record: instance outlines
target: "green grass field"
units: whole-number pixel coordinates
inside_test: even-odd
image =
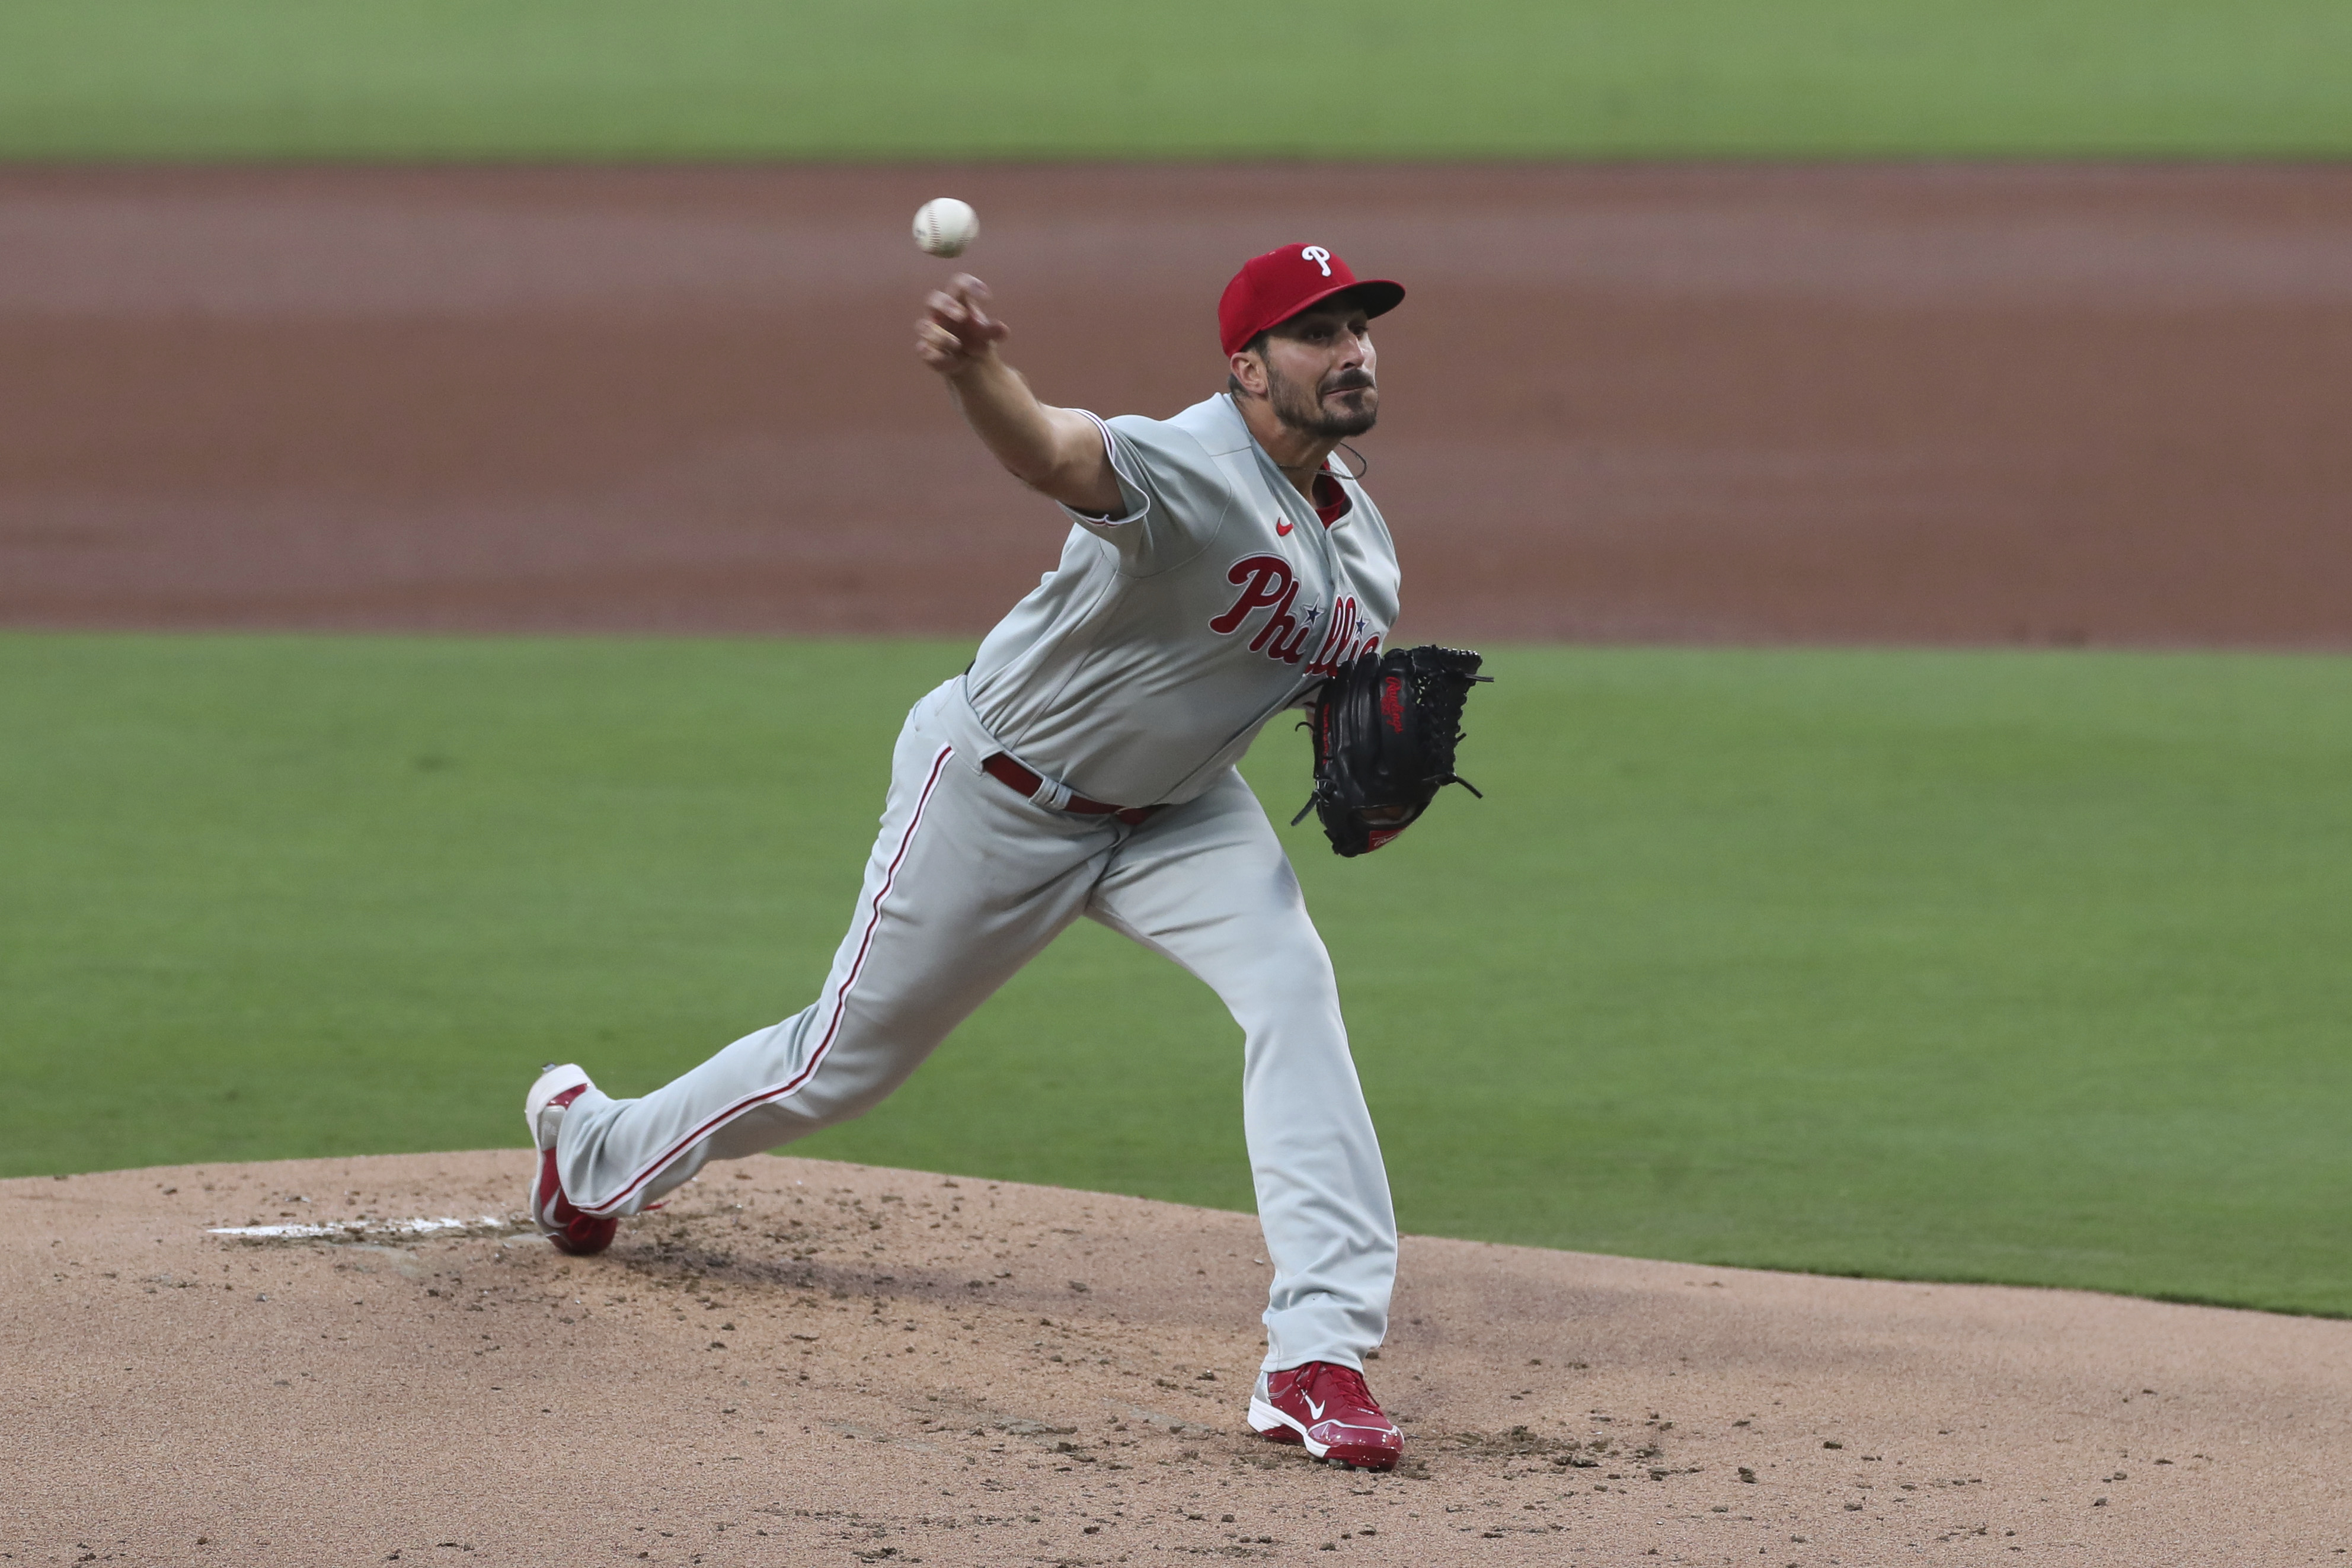
[[[1156,7],[1028,0],[51,0],[0,5],[0,156],[22,159],[357,159],[1380,157],[2341,156],[2352,150],[2352,7],[2335,0],[1484,0],[1438,6],[1410,0],[1208,0]]]
[[[1341,863],[1307,826],[1290,842],[1340,969],[1358,1050],[1409,1229],[1638,1255],[1882,1275],[2054,1283],[2334,1313],[2352,1312],[2352,1062],[2342,1024],[2352,1012],[2352,659],[2219,655],[1503,650],[1475,703],[1464,766],[1490,799],[1455,793],[1391,851]],[[635,1092],[808,1000],[847,915],[899,713],[967,652],[952,644],[0,636],[0,1175],[190,1161],[519,1145],[520,1091],[541,1060],[577,1057],[615,1092]],[[1244,1207],[1235,1030],[1196,982],[1084,925],[967,1024],[898,1098],[801,1152]],[[1304,790],[1303,742],[1269,733],[1248,770],[1283,818]]]

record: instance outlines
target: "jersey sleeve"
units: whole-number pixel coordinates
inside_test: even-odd
[[[1101,433],[1124,502],[1120,515],[1108,517],[1063,507],[1076,526],[1112,545],[1119,553],[1124,571],[1146,576],[1192,557],[1215,534],[1231,502],[1230,486],[1220,468],[1192,434],[1166,423],[1129,414],[1108,420],[1081,410]]]

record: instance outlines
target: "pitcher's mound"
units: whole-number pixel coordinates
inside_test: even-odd
[[[0,1183],[9,1385],[0,1548],[19,1561],[164,1563],[1137,1563],[1192,1556],[1404,1563],[2053,1562],[2125,1564],[2338,1563],[2352,1543],[2352,1325],[2060,1292],[1829,1280],[1419,1239],[1407,1240],[1392,1337],[1368,1375],[1409,1435],[1405,1468],[1386,1477],[1323,1467],[1250,1436],[1244,1422],[1267,1269],[1250,1218],[1106,1196],[773,1157],[714,1168],[596,1260],[565,1260],[517,1225],[529,1156],[499,1152],[149,1170]]]

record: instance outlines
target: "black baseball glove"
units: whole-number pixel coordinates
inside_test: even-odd
[[[1444,784],[1460,784],[1483,799],[1483,794],[1454,771],[1461,716],[1470,685],[1493,679],[1477,674],[1483,659],[1476,652],[1423,646],[1381,653],[1370,652],[1324,681],[1307,723],[1315,746],[1314,790],[1292,824],[1316,810],[1337,854],[1349,858],[1381,848],[1416,820]]]

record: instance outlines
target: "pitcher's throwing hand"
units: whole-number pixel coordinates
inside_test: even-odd
[[[987,314],[988,287],[981,279],[965,273],[953,277],[945,290],[932,292],[925,302],[925,316],[917,324],[917,351],[925,363],[941,372],[952,375],[1009,336],[1009,329]]]

